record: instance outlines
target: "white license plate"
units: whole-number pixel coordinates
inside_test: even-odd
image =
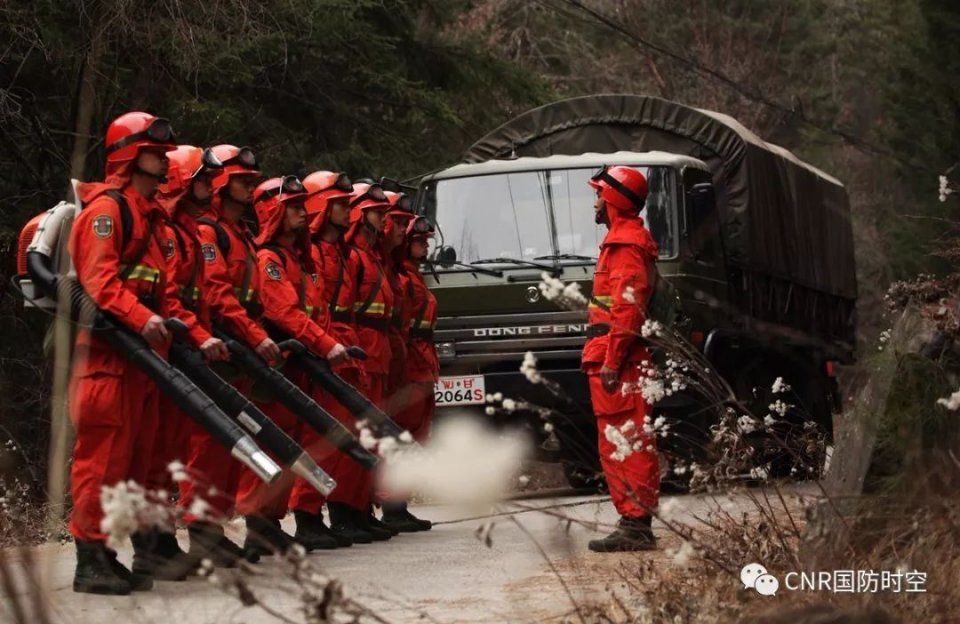
[[[483,375],[471,375],[473,376],[441,377],[435,384],[435,397],[437,406],[452,406],[485,404],[485,384]]]

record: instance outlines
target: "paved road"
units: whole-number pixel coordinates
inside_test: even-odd
[[[570,595],[581,604],[605,598],[605,586],[617,584],[618,572],[637,557],[653,557],[669,566],[663,550],[655,553],[597,555],[587,551],[587,541],[598,533],[538,510],[495,518],[488,546],[474,534],[489,520],[467,519],[478,513],[449,507],[416,507],[415,513],[441,522],[432,532],[400,536],[389,542],[311,554],[307,559],[327,574],[342,581],[350,595],[388,621],[491,622],[545,621],[571,611]],[[183,624],[276,622],[276,618],[257,607],[243,607],[238,600],[198,577],[181,583],[157,583],[154,591],[126,597],[104,597],[75,594],[71,591],[73,546],[49,544],[17,555],[21,572],[27,557],[33,557],[46,569],[44,593],[55,622],[150,622]],[[251,585],[256,595],[272,608],[298,622],[302,622],[296,588],[287,577],[288,564],[273,558],[257,566]],[[524,507],[543,509],[556,505],[577,504],[554,510],[587,522],[611,524],[617,520],[609,502],[597,497],[528,500],[501,504],[497,512],[517,511]],[[684,496],[677,502],[684,515],[704,512],[708,503],[701,497]],[[679,540],[654,524],[664,550],[678,547]],[[0,602],[0,621],[10,621],[10,605]],[[20,593],[26,592],[24,574],[17,579]],[[568,585],[570,596],[560,585],[558,573]],[[236,539],[242,538],[240,527],[230,529]],[[121,551],[121,559],[129,561],[130,551]]]

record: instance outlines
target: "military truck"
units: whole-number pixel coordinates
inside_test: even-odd
[[[561,101],[529,111],[489,133],[468,149],[461,163],[424,177],[418,185],[417,206],[437,223],[439,233],[432,255],[435,271],[427,279],[440,304],[435,338],[443,375],[435,390],[439,411],[472,410],[484,415],[486,395],[497,394],[555,409],[566,416],[548,436],[536,412],[496,410],[497,417],[526,425],[539,442],[549,441],[544,457],[561,460],[572,485],[584,486],[596,468],[596,431],[579,362],[586,324],[585,312],[564,310],[543,299],[538,285],[545,271],[566,282],[577,281],[588,294],[603,228],[593,222],[594,192],[586,182],[603,165],[630,165],[647,175],[650,193],[642,216],[659,245],[658,271],[678,290],[685,332],[742,398],[763,406],[775,377],[787,378],[805,411],[829,431],[838,400],[833,366],[854,359],[857,291],[849,203],[843,184],[782,148],[765,142],[731,117],[650,96],[596,95]],[[658,409],[690,427],[706,428],[705,413],[681,393],[657,404]],[[519,369],[527,351],[534,353],[541,373],[560,383],[575,404],[563,404],[541,386],[530,384]]]

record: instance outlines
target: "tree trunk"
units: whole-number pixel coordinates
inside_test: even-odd
[[[92,121],[95,111],[96,86],[99,73],[99,66],[105,44],[104,37],[104,30],[95,18],[90,41],[90,45],[83,63],[77,100],[76,114],[74,130],[75,138],[70,161],[70,178],[82,179],[85,171],[86,157],[89,147]]]

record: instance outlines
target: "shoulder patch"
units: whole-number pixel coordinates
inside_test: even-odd
[[[92,221],[92,228],[95,235],[99,238],[109,238],[113,233],[113,221],[112,217],[106,214],[102,214],[95,217]]]
[[[265,271],[268,277],[273,280],[282,280],[282,275],[280,267],[273,261],[269,261],[265,267]]]
[[[172,258],[175,254],[176,247],[174,241],[171,239],[166,239],[162,241],[162,248],[165,258],[168,259]]]
[[[201,252],[206,263],[207,262],[211,262],[215,260],[217,256],[217,253],[215,245],[211,243],[204,243],[201,247]]]

